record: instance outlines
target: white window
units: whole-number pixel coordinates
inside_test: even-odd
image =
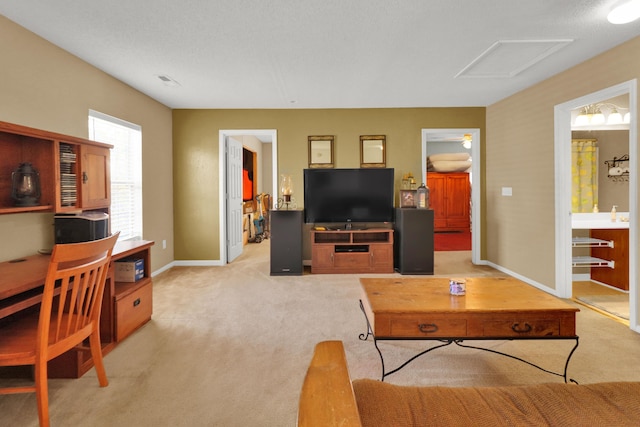
[[[139,125],[133,124],[105,114],[89,110],[89,139],[114,145],[110,155],[111,193],[111,200],[110,215],[112,232],[120,231],[119,240],[129,240],[142,238],[142,131]]]

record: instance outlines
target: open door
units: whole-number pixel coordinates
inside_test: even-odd
[[[226,215],[227,219],[227,223],[226,233],[228,242],[227,249],[227,262],[230,262],[242,254],[243,246],[243,241],[242,210],[243,204],[242,181],[243,148],[241,142],[231,137],[226,137],[226,165],[227,177],[226,184],[227,204],[226,202],[227,210]]]
[[[481,264],[486,263],[481,260],[481,235],[480,212],[481,208],[480,204],[481,200],[480,196],[481,190],[480,159],[480,129],[476,128],[454,128],[450,129],[438,128],[424,128],[422,131],[422,155],[421,157],[422,169],[421,177],[418,183],[427,181],[427,161],[428,153],[434,149],[433,153],[443,152],[436,148],[438,145],[445,146],[450,143],[464,146],[465,150],[470,150],[472,162],[471,163],[471,204],[470,208],[471,216],[471,248],[472,252],[471,257],[472,264]],[[467,142],[471,148],[467,148]],[[437,196],[432,193],[432,197]],[[431,185],[428,181],[427,186]],[[441,144],[444,142],[448,144]]]

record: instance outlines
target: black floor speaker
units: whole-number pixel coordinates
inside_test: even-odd
[[[434,234],[433,230],[434,218],[434,211],[429,209],[405,208],[397,208],[395,212],[394,232],[394,265],[396,270],[402,274],[417,274],[434,275]]]
[[[302,240],[303,218],[303,210],[271,210],[270,215],[270,275],[303,275],[303,270]]]

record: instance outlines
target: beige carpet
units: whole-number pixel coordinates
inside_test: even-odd
[[[344,341],[352,378],[380,378],[380,361],[372,342],[360,341],[357,336],[365,331],[365,322],[359,307],[359,275],[309,275],[286,277],[269,276],[269,241],[246,246],[240,259],[224,267],[177,267],[154,278],[154,313],[152,321],[116,348],[105,360],[110,386],[99,389],[93,369],[79,380],[50,380],[50,409],[53,426],[266,426],[270,427],[295,426],[299,392],[315,344],[320,340],[337,339]],[[387,379],[396,384],[494,385],[554,382],[562,380],[510,359],[481,351],[448,347],[428,354]],[[640,381],[640,336],[618,322],[580,306],[577,330],[582,339],[569,367],[570,376],[584,383],[603,381]],[[499,342],[487,341],[479,344],[525,357],[554,370],[562,369],[572,343],[529,341]],[[37,426],[35,395],[0,396],[0,426]],[[471,265],[469,252],[437,252],[435,274],[445,276],[477,276],[499,274],[490,268]],[[381,344],[389,366],[400,363],[425,344],[418,342],[385,342]]]
[[[592,306],[618,317],[629,320],[629,295],[625,293],[621,293],[618,295],[590,295],[578,296],[577,299],[588,305]]]

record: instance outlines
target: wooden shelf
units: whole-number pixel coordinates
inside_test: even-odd
[[[393,229],[371,229],[369,230],[328,230],[324,231],[314,230],[311,233],[312,258],[311,273],[393,273]]]
[[[38,205],[40,206],[24,207],[0,207],[0,214],[9,214],[29,212],[49,212],[53,210],[53,205]]]
[[[0,122],[0,203],[0,214],[9,214],[35,212],[66,212],[82,210],[104,209],[108,210],[110,206],[110,193],[109,158],[111,145],[4,122]],[[18,168],[21,163],[31,163],[39,176],[41,194],[38,206],[17,207],[11,197],[12,185],[11,173]]]

